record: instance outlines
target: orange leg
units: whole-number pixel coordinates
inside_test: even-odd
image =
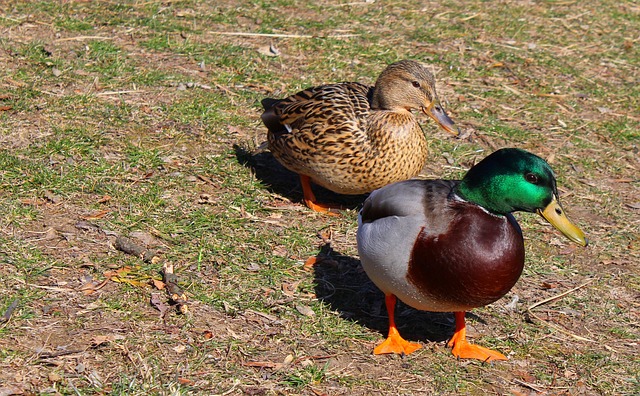
[[[336,216],[338,214],[334,212],[331,212],[331,209],[343,209],[339,206],[333,206],[326,204],[320,204],[316,202],[316,198],[313,192],[310,184],[311,180],[309,176],[304,175],[300,174],[300,179],[303,191],[303,195],[305,204],[311,209],[317,212],[325,213]]]
[[[468,342],[466,338],[465,312],[455,312],[456,327],[454,335],[448,343],[448,347],[453,347],[452,352],[455,356],[459,358],[476,359],[484,361],[501,360],[508,360],[503,354]]]
[[[385,302],[389,318],[389,323],[388,338],[374,349],[374,355],[393,353],[407,355],[421,348],[421,345],[417,343],[412,343],[405,340],[401,337],[396,327],[394,317],[396,301],[395,295],[391,294],[387,294],[385,297]]]

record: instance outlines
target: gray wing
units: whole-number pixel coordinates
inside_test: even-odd
[[[440,211],[446,211],[448,207],[447,202],[453,189],[459,182],[450,180],[408,180],[391,184],[373,192],[366,200],[360,214],[360,219],[363,224],[370,223],[383,218],[393,216],[405,217],[410,216],[437,218]]]
[[[410,180],[392,184],[375,191],[368,197],[359,215],[358,221],[359,225],[357,233],[358,250],[363,268],[371,279],[383,292],[397,295],[404,301],[421,301],[421,296],[410,294],[415,290],[406,279],[407,268],[416,239],[422,230],[429,232],[439,233],[448,226],[449,216],[449,196],[456,182],[439,180]],[[432,307],[426,302],[419,302],[417,306]]]

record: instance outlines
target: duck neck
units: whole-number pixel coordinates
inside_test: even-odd
[[[371,108],[374,110],[382,110],[399,111],[403,110],[410,111],[401,104],[404,103],[402,97],[399,97],[397,91],[392,89],[387,83],[377,81],[375,86],[372,91],[371,102]]]
[[[477,184],[465,177],[455,189],[455,193],[464,200],[479,206],[491,213],[500,216],[505,216],[515,210],[506,200],[496,198],[502,195],[502,186],[493,183],[487,184]]]
[[[379,94],[379,91],[376,86],[373,91],[371,102],[371,108],[374,110],[386,110],[390,108],[388,104],[386,102],[384,95]]]

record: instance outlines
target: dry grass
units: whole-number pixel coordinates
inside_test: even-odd
[[[0,5],[0,241],[0,313],[12,314],[0,326],[0,394],[303,394],[307,395],[408,394],[583,394],[630,395],[640,393],[638,337],[640,283],[639,156],[640,7],[629,1],[374,2],[304,1],[245,2],[244,1],[4,2]],[[400,330],[426,347],[407,358],[373,356],[370,351],[385,333],[386,316],[381,295],[361,270],[355,246],[355,217],[360,197],[346,200],[355,208],[337,219],[311,213],[300,204],[301,195],[295,176],[283,170],[268,153],[253,153],[266,134],[259,120],[261,97],[283,95],[317,83],[348,80],[372,82],[386,64],[405,57],[428,62],[437,74],[439,94],[466,137],[456,141],[424,121],[433,154],[423,173],[425,177],[455,177],[496,147],[519,146],[547,158],[557,172],[565,208],[591,239],[588,249],[575,248],[535,216],[518,215],[527,239],[527,264],[522,279],[504,299],[469,314],[472,337],[511,356],[507,362],[490,365],[455,360],[444,345],[452,330],[452,316],[398,309]],[[191,303],[187,316],[170,311],[162,318],[150,298],[167,303],[164,292],[146,285],[158,278],[162,263],[147,263],[118,251],[113,246],[116,235],[127,235],[145,246],[160,249],[163,262],[172,262]],[[100,284],[110,272],[129,267],[131,272],[90,294],[80,289]],[[303,267],[306,257],[324,257],[313,269]]]

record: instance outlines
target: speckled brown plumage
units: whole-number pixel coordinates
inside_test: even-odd
[[[422,65],[414,61],[401,61],[391,65],[382,73],[373,88],[356,82],[337,83],[310,88],[282,100],[264,99],[263,104],[265,111],[261,118],[268,129],[269,147],[275,158],[288,169],[301,175],[308,176],[317,184],[341,194],[357,194],[366,193],[396,181],[408,179],[418,174],[426,162],[428,145],[423,132],[411,110],[421,110],[439,122],[444,129],[456,133],[452,123],[440,106],[436,95],[434,78]]]

